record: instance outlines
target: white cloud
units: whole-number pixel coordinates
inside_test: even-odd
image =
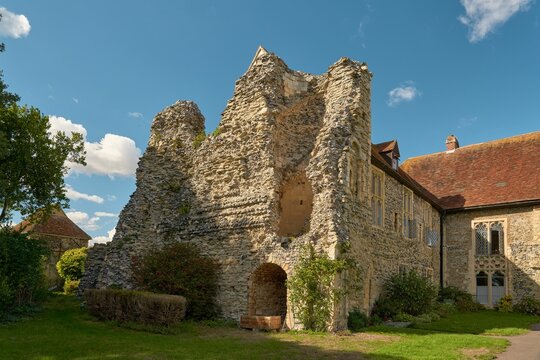
[[[107,200],[110,201],[116,201],[117,199],[118,198],[114,195],[107,195]]]
[[[10,37],[14,38],[18,38],[23,37],[28,35],[31,29],[30,24],[26,16],[22,15],[18,15],[13,13],[9,11],[4,7],[0,7],[0,13],[2,16],[0,22],[0,36]]]
[[[106,243],[112,241],[112,237],[113,238],[116,231],[114,228],[112,230],[108,231],[107,236],[99,236],[95,237],[88,242],[88,246],[92,246],[97,243]]]
[[[469,41],[473,43],[482,40],[488,33],[493,32],[495,28],[503,24],[518,11],[527,11],[532,3],[532,0],[461,0],[461,3],[465,9],[466,14],[459,17],[459,21],[469,27]]]
[[[387,104],[392,107],[397,105],[402,102],[409,102],[413,100],[417,97],[421,95],[421,94],[418,90],[414,85],[414,83],[409,81],[402,85],[393,89],[388,93],[389,97]]]
[[[70,185],[66,185],[66,195],[69,199],[74,200],[79,200],[81,199],[100,204],[104,202],[104,200],[102,197],[95,195],[91,195],[83,193],[81,193],[73,189]]]
[[[72,99],[77,105],[79,103],[79,99],[74,97],[72,97]]]
[[[137,148],[135,143],[131,138],[113,134],[107,134],[98,142],[91,142],[85,141],[86,159],[87,166],[71,163],[67,164],[70,169],[70,172],[88,174],[106,175],[113,179],[116,176],[134,176],[137,166],[138,160],[141,155],[141,150]],[[63,131],[69,135],[73,132],[80,132],[86,140],[87,130],[80,124],[76,124],[69,120],[59,116],[49,115],[49,122],[51,125],[49,132],[54,134],[58,131]]]
[[[50,126],[49,133],[54,135],[56,132],[63,131],[66,135],[70,136],[73,132],[77,132],[82,134],[84,138],[86,138],[87,132],[83,126],[79,124],[74,124],[72,121],[59,116],[49,115],[49,122]]]
[[[104,212],[96,212],[95,211],[94,216],[99,217],[117,217],[118,215],[119,214]]]
[[[71,211],[65,213],[72,221],[83,229],[89,231],[95,231],[101,228],[97,223],[101,218],[96,216],[90,217],[87,213],[78,211]]]
[[[138,118],[142,118],[143,116],[143,114],[139,112],[128,112],[128,116],[131,117]]]
[[[130,138],[113,134],[106,134],[98,143],[85,142],[86,158],[87,165],[83,166],[79,164],[69,164],[70,170],[76,173],[106,175],[113,179],[116,176],[134,176],[137,165],[141,152],[136,146],[135,142]]]

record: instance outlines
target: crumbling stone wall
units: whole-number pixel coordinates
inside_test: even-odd
[[[227,104],[217,131],[200,142],[200,134],[204,132],[204,119],[196,105],[189,101],[179,101],[155,116],[147,149],[139,163],[136,190],[121,213],[113,242],[90,249],[87,270],[80,287],[106,287],[114,284],[128,288],[132,287],[131,260],[170,242],[190,242],[220,263],[221,267],[217,301],[225,317],[236,319],[249,313],[249,304],[258,303],[256,286],[262,285],[255,269],[282,269],[287,277],[291,275],[305,245],[309,243],[332,258],[345,256],[348,247],[359,265],[361,281],[353,287],[362,289],[351,293],[338,305],[333,328],[344,328],[348,311],[366,295],[365,286],[373,278],[377,282],[397,264],[396,257],[408,263],[421,263],[431,266],[432,252],[418,246],[405,248],[389,230],[376,230],[372,227],[369,207],[371,130],[370,97],[371,74],[366,65],[343,58],[330,67],[326,73],[318,76],[290,70],[280,58],[261,49],[248,70],[236,83],[233,97]],[[350,159],[349,153],[353,143],[359,174],[357,181],[361,193],[352,200],[348,183]],[[285,325],[290,328],[297,326],[288,302]],[[388,179],[388,194],[402,186]]]
[[[506,276],[506,291],[518,300],[525,295],[540,298],[540,234],[540,208],[531,206],[520,207],[466,211],[447,215],[444,224],[444,233],[446,249],[444,261],[444,277],[446,285],[453,285],[476,295],[476,273],[481,270],[491,273],[500,269]],[[487,221],[490,220],[503,220],[506,226],[505,242],[504,246],[505,252],[504,256],[493,256],[480,259],[475,255],[474,231],[472,225],[472,221]]]

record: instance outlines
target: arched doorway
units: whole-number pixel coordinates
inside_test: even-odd
[[[250,281],[248,308],[248,315],[255,316],[280,316],[283,324],[287,311],[287,294],[286,285],[287,273],[279,266],[272,263],[266,263],[261,265],[251,274]]]

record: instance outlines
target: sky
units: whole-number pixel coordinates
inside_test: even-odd
[[[462,146],[540,130],[540,6],[536,0],[461,0],[267,1],[121,1],[19,0],[0,2],[0,40],[6,44],[6,51],[0,55],[0,66],[10,90],[22,96],[21,103],[36,107],[50,117],[51,131],[79,131],[85,136],[88,167],[72,166],[65,179],[70,206],[65,213],[98,242],[108,241],[113,234],[118,215],[135,189],[135,169],[148,141],[150,126],[154,115],[177,100],[194,100],[205,116],[207,133],[217,127],[221,114],[232,95],[235,81],[246,71],[259,45],[278,55],[293,69],[318,74],[323,73],[342,56],[367,63],[372,73],[372,139],[374,143],[398,139],[402,159],[445,150],[445,137],[454,133]]]

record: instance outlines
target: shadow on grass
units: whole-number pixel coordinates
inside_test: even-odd
[[[179,326],[175,334],[165,335],[118,327],[113,324],[96,321],[83,310],[75,298],[66,296],[54,295],[46,304],[43,312],[31,319],[0,327],[0,359],[47,359],[51,360],[70,359],[101,359],[105,358],[126,359],[314,359],[372,359],[401,360],[405,357],[390,355],[368,355],[369,349],[363,344],[353,342],[345,344],[336,336],[327,336],[324,341],[311,344],[300,343],[292,339],[280,339],[272,334],[254,332],[227,327],[213,327],[187,322]]]

